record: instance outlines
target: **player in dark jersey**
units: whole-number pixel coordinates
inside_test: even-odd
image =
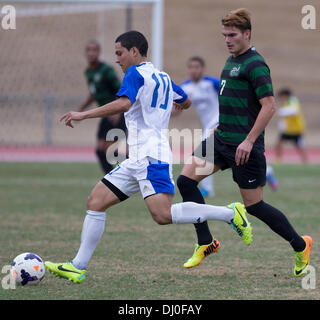
[[[85,71],[85,76],[87,80],[89,89],[89,95],[87,99],[79,109],[80,112],[83,111],[95,101],[100,106],[104,105],[116,99],[116,94],[119,89],[121,84],[114,69],[110,66],[99,60],[100,51],[100,45],[96,40],[91,40],[86,44],[85,51],[85,55],[88,62],[88,66]],[[97,133],[97,139],[96,154],[103,170],[106,173],[110,172],[113,168],[112,164],[109,163],[106,154],[107,150],[114,142],[118,140],[118,136],[115,137],[114,141],[106,141],[107,132],[112,129],[121,129],[123,133],[122,136],[126,135],[126,127],[123,114],[116,114],[118,115],[109,116],[101,119],[99,125]]]
[[[251,29],[250,15],[246,9],[239,9],[229,13],[222,21],[222,31],[228,51],[232,54],[227,60],[220,78],[219,97],[219,124],[214,133],[204,141],[194,152],[193,156],[184,167],[177,181],[178,186],[183,199],[188,195],[193,195],[188,201],[205,203],[196,184],[204,178],[220,170],[232,168],[233,180],[238,184],[246,211],[264,222],[275,232],[290,243],[295,252],[295,259],[294,276],[300,276],[305,273],[310,259],[309,255],[313,240],[308,236],[299,236],[282,212],[263,201],[263,188],[266,182],[266,161],[264,153],[264,130],[275,112],[275,108],[272,85],[269,68],[261,55],[250,45]],[[200,243],[206,240],[208,245],[213,239],[207,225],[203,222],[197,229],[198,241]],[[198,255],[195,250],[193,257],[186,263],[189,268],[198,265],[206,255]]]

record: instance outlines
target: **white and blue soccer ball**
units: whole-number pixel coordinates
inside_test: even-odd
[[[17,284],[26,285],[34,285],[38,284],[44,278],[45,272],[45,268],[43,260],[39,256],[35,254],[30,252],[26,252],[19,255],[15,258],[11,264],[11,269],[10,271],[13,278]]]

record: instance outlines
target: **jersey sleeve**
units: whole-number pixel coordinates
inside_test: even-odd
[[[216,91],[217,93],[219,91],[220,81],[218,78],[213,78],[213,84]]]
[[[208,80],[212,83],[213,87],[217,93],[219,91],[220,81],[220,79],[215,77],[207,76],[203,78],[207,80]]]
[[[174,102],[178,103],[182,103],[186,101],[188,97],[187,95],[181,87],[177,85],[172,81],[171,80],[173,91],[173,98]]]
[[[132,104],[134,104],[137,99],[139,94],[141,90],[140,89],[144,84],[144,79],[141,75],[136,69],[135,66],[131,66],[126,72],[122,82],[122,84],[118,93],[116,94],[118,97],[125,96],[129,98]]]
[[[256,95],[259,100],[265,97],[269,96],[273,96],[273,89],[272,82],[270,74],[270,70],[266,63],[262,60],[254,60],[248,64],[245,70],[245,72],[252,86],[255,91]]]

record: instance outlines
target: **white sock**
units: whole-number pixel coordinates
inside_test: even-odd
[[[171,206],[172,223],[179,224],[197,223],[201,223],[207,220],[217,220],[224,221],[230,223],[234,216],[234,210],[225,206],[215,206],[204,204],[200,204],[192,202],[184,202],[182,203],[178,203]]]
[[[105,227],[106,213],[104,212],[99,212],[95,211],[87,210],[87,214],[84,221],[83,226],[81,237],[81,244],[76,257],[72,260],[72,264],[78,269],[86,269],[90,259],[104,231]]]
[[[200,181],[199,186],[207,191],[209,196],[213,197],[214,195],[214,190],[213,179],[213,175],[211,175],[207,177]]]

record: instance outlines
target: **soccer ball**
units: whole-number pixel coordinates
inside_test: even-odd
[[[28,253],[23,253],[19,255],[13,260],[10,271],[13,278],[17,284],[26,285],[35,285],[39,283],[44,277],[45,271],[45,267],[42,259],[37,255],[33,253],[27,252]]]

